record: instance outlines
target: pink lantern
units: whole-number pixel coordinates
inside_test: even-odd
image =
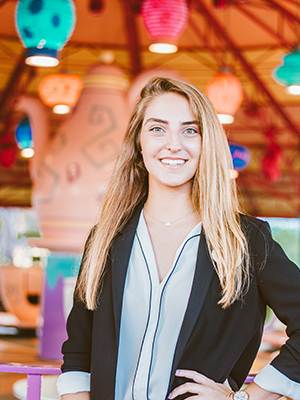
[[[222,123],[232,123],[234,120],[234,115],[237,111],[241,104],[243,99],[243,91],[241,83],[235,75],[231,73],[224,70],[218,74],[208,83],[206,87],[205,92],[218,114],[219,118]]]
[[[186,0],[145,0],[142,5],[141,14],[143,18],[145,26],[149,34],[155,41],[155,43],[151,44],[149,48],[150,51],[160,53],[172,53],[177,51],[177,47],[175,44],[176,40],[184,28],[187,22],[189,9]]]

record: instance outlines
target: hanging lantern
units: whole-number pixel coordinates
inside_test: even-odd
[[[234,170],[238,171],[238,172],[243,170],[244,169],[249,165],[251,157],[251,154],[248,148],[245,146],[231,142],[229,143],[233,164]]]
[[[104,7],[104,1],[102,0],[90,0],[89,5],[89,10],[95,15],[99,15],[102,11]]]
[[[274,69],[272,75],[274,80],[281,85],[286,86],[288,94],[300,95],[300,50],[296,49],[295,51],[283,57],[283,63]]]
[[[241,104],[243,99],[243,90],[240,82],[236,76],[230,72],[228,68],[223,68],[220,73],[215,76],[207,85],[205,91],[206,94],[218,114],[219,119],[222,124],[231,124],[234,120],[234,116]]]
[[[265,177],[271,181],[274,182],[278,181],[281,177],[282,152],[280,147],[281,146],[277,145],[274,141],[267,146],[266,153],[263,159],[262,164],[262,170]]]
[[[71,74],[61,73],[56,74],[52,74],[45,77],[43,79],[39,85],[38,90],[39,96],[46,105],[53,107],[53,111],[58,114],[65,114],[69,112],[71,108],[75,106],[77,102],[81,92],[83,85],[81,77]]]
[[[150,45],[149,50],[156,53],[173,53],[177,51],[176,41],[185,26],[187,22],[189,9],[186,0],[144,0],[141,10],[141,14],[143,18],[145,26],[150,36],[155,42]]]
[[[0,165],[5,168],[10,168],[14,165],[17,155],[17,150],[16,146],[11,137],[9,134],[6,134],[1,138],[0,143]]]
[[[31,125],[28,117],[26,115],[19,123],[16,128],[15,133],[16,139],[18,146],[21,150],[21,155],[25,158],[31,158],[34,154],[33,145],[34,145]]]
[[[282,152],[281,147],[277,144],[275,140],[275,136],[274,132],[272,128],[268,128],[266,132],[266,137],[269,142],[266,149],[265,155],[262,161],[262,171],[265,177],[271,181],[274,182],[278,181],[281,177],[282,173],[281,174],[282,160]]]
[[[23,44],[27,49],[27,57],[25,61],[28,65],[53,67],[59,64],[59,52],[68,40],[73,32],[76,19],[74,2],[71,0],[19,0],[16,10],[16,29]]]
[[[213,3],[215,8],[220,9],[224,8],[227,4],[228,0],[214,0]]]

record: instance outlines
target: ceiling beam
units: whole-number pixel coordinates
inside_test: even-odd
[[[299,138],[300,136],[300,132],[298,128],[285,112],[275,99],[255,72],[253,67],[246,59],[239,48],[222,27],[205,4],[203,0],[193,0],[197,5],[198,9],[209,21],[211,25],[215,31],[217,35],[221,35],[227,41],[230,51],[234,54],[235,58],[239,61],[243,68],[253,81],[258,89],[266,96],[271,104],[275,110],[287,124],[289,129]]]
[[[274,38],[284,47],[290,49],[291,47],[290,43],[286,42],[278,33],[269,26],[266,24],[254,14],[249,11],[244,5],[239,2],[238,4],[236,0],[231,0],[231,1],[230,5],[235,6],[237,10],[245,15],[253,21],[264,30],[267,32]]]
[[[196,24],[193,20],[191,15],[190,14],[189,21],[189,25],[195,33],[205,45],[205,46],[213,56],[218,65],[219,69],[222,66],[223,62],[223,60],[218,53],[216,48],[211,45],[207,39],[207,35],[204,35],[203,32],[200,31],[199,25]]]
[[[125,23],[128,40],[131,65],[132,76],[135,76],[141,72],[141,61],[139,45],[138,40],[138,33],[136,27],[136,23],[133,12],[132,0],[122,0],[123,9],[123,13],[125,18]]]
[[[6,3],[11,0],[0,0],[0,7],[1,7]]]
[[[275,0],[267,0],[267,1],[271,7],[275,8],[273,9],[278,9],[280,15],[284,15],[285,16],[290,20],[299,24],[300,24],[300,18],[295,15],[288,9],[284,7]],[[297,9],[299,6],[300,5],[297,5]]]

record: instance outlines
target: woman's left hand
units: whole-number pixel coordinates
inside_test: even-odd
[[[202,399],[209,400],[219,400],[232,398],[234,392],[225,384],[217,383],[203,375],[195,371],[189,370],[177,370],[175,375],[179,377],[184,377],[193,380],[193,382],[187,382],[179,386],[172,391],[168,398],[169,399],[174,399],[178,396],[187,393],[192,393],[196,395],[194,395],[187,398],[188,399],[198,400]]]

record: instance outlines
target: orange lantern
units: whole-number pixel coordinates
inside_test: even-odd
[[[221,123],[226,124],[234,122],[234,115],[237,111],[241,104],[243,99],[243,91],[242,86],[240,82],[236,76],[228,71],[228,69],[223,69],[208,83],[206,87],[205,92],[207,96],[217,112]]]
[[[64,73],[59,73],[57,74],[52,74],[45,77],[43,79],[39,85],[38,90],[39,96],[45,104],[53,108],[53,112],[60,114],[65,114],[69,112],[71,108],[75,106],[78,100],[81,91],[83,87],[82,78],[76,75]]]

